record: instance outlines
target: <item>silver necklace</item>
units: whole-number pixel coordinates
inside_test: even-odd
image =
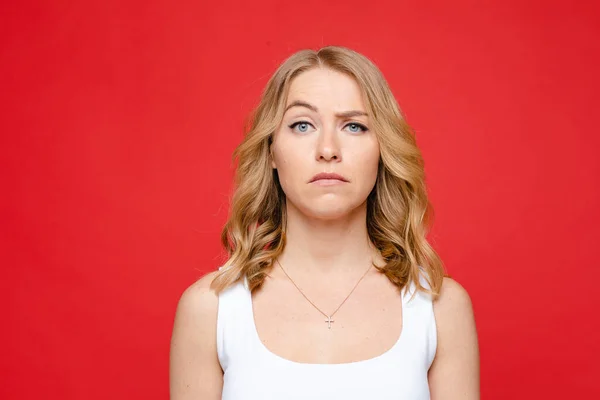
[[[328,329],[331,329],[331,324],[335,322],[332,318],[354,291],[358,285],[367,274],[371,268],[371,264],[366,271],[358,281],[350,292],[338,307],[329,315],[324,312],[312,302],[296,284],[281,265],[277,259],[276,261],[280,267],[283,272],[306,300],[316,309],[327,318],[325,321],[328,325]]]

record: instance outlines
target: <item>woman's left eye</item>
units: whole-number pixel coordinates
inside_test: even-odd
[[[365,132],[369,129],[368,128],[361,124],[355,123],[350,123],[346,125],[346,128],[348,128],[350,132],[355,133]]]

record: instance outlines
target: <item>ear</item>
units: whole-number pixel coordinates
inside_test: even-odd
[[[272,150],[272,143],[269,147],[269,156],[271,161],[271,165],[273,169],[277,169],[277,167],[274,158]]]

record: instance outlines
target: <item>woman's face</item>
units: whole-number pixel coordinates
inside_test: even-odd
[[[275,134],[271,148],[273,168],[277,169],[279,179],[288,203],[310,217],[329,219],[342,217],[364,203],[376,182],[380,154],[378,141],[371,127],[359,86],[355,80],[346,74],[324,68],[314,68],[300,74],[292,80],[282,122]],[[318,174],[336,174],[336,176],[318,176]]]

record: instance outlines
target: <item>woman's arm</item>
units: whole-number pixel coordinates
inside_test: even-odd
[[[217,357],[216,336],[216,329],[218,302],[218,296],[209,288],[215,272],[205,276],[185,290],[178,303],[171,340],[170,359],[170,400],[216,400],[221,398],[223,382],[223,374]]]
[[[455,281],[449,278],[444,278],[440,296],[434,303],[434,312],[436,321],[438,343],[435,357],[429,372],[429,385],[432,400],[476,400],[480,399],[479,374],[479,358],[478,341],[471,300],[464,288]]]

